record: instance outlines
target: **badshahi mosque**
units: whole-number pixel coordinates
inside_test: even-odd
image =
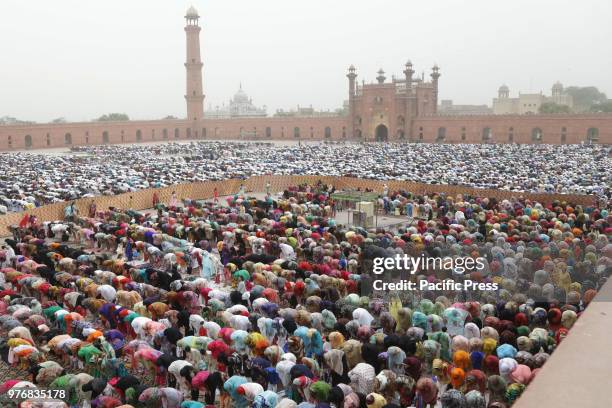
[[[438,93],[442,75],[441,68],[434,64],[424,75],[416,75],[416,67],[408,60],[401,68],[401,75],[392,76],[390,80],[384,70],[379,69],[374,83],[359,82],[359,69],[351,64],[344,74],[348,93],[345,108],[332,113],[321,114],[309,109],[300,109],[296,112],[268,116],[265,106],[258,108],[241,88],[227,105],[204,110],[205,100],[202,56],[200,50],[201,17],[195,8],[190,7],[185,14],[186,58],[184,65],[186,72],[186,118],[140,121],[63,123],[59,124],[0,125],[0,150],[36,149],[98,144],[135,143],[170,140],[237,139],[260,140],[331,140],[428,143],[538,143],[561,144],[590,143],[612,143],[612,114],[492,114],[448,115],[438,112]]]

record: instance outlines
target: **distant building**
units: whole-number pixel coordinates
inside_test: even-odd
[[[538,114],[542,104],[547,103],[555,103],[559,105],[565,105],[572,109],[573,107],[573,99],[570,95],[563,93],[563,86],[560,82],[556,82],[552,87],[552,91],[551,96],[544,96],[542,92],[538,93],[519,93],[518,98],[509,98],[509,88],[505,84],[500,87],[498,91],[498,98],[493,98],[493,114]]]
[[[297,108],[298,109],[286,111],[282,109],[278,109],[273,116],[275,117],[330,117],[341,116],[345,114],[349,107],[346,107],[332,111],[328,110],[324,111],[314,109],[311,104],[309,107],[302,107],[298,105]]]
[[[436,115],[438,103],[438,87],[440,75],[439,68],[436,63],[431,69],[431,81],[426,81],[424,71],[420,77],[414,75],[415,71],[412,64],[409,60],[404,67],[404,77],[400,79],[393,77],[391,82],[386,81],[385,73],[382,68],[377,72],[376,83],[358,84],[356,80],[357,75],[355,67],[351,65],[347,75],[349,82],[349,106],[351,122],[350,133],[358,140],[375,141],[402,140],[424,140],[424,134],[419,128],[418,133],[414,130],[413,124],[416,118]]]
[[[455,105],[452,100],[442,100],[438,108],[438,114],[443,115],[488,115],[493,113],[493,110],[489,106],[485,105]]]
[[[265,105],[261,108],[254,105],[251,98],[242,90],[241,84],[240,87],[227,106],[223,105],[222,107],[217,106],[215,109],[210,109],[204,112],[204,118],[210,119],[246,118],[259,117],[267,117],[267,109]]]

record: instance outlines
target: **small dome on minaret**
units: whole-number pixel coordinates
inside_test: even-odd
[[[190,19],[198,19],[199,17],[198,11],[196,10],[194,6],[190,6],[186,13],[185,18]]]
[[[563,86],[561,82],[558,81],[553,85],[552,90],[552,96],[558,96],[562,95],[564,90]]]
[[[498,88],[498,96],[500,99],[505,98],[509,98],[509,87],[505,84],[504,84]]]

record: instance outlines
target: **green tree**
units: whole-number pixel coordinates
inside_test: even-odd
[[[178,118],[172,115],[169,115],[163,118],[165,120],[174,120],[178,119]]]
[[[0,125],[25,125],[34,124],[37,122],[31,121],[26,121],[17,119],[14,117],[7,116],[3,116],[1,117],[0,118]]]
[[[105,114],[101,116],[96,120],[98,121],[128,121],[130,120],[128,115],[124,113],[108,113],[110,114]]]
[[[602,103],[596,104],[591,106],[591,111],[601,113],[612,113],[612,99],[608,99],[608,100]]]
[[[58,117],[60,118],[53,119],[51,122],[51,123],[56,124],[68,123],[65,117]]]
[[[592,106],[606,102],[607,100],[605,93],[599,91],[598,88],[593,86],[585,87],[570,86],[570,87],[565,88],[564,92],[567,94],[572,96],[574,105],[574,109],[578,111],[586,111],[591,110]]]
[[[569,107],[570,106],[558,104],[553,102],[546,102],[541,104],[539,109],[539,113],[544,114],[568,113],[572,112],[571,111]]]

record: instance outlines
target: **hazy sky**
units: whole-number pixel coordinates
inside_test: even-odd
[[[256,105],[267,105],[269,114],[280,108],[289,109],[299,104],[330,110],[340,106],[347,97],[346,69],[351,64],[357,66],[358,80],[374,81],[378,67],[399,77],[407,59],[411,59],[419,76],[437,62],[441,68],[440,97],[460,103],[490,104],[500,84],[507,83],[513,96],[520,90],[549,92],[553,81],[560,80],[565,85],[595,85],[612,97],[612,23],[612,0],[311,0],[0,0],[0,114],[44,122],[63,115],[71,121],[89,120],[108,112],[126,112],[134,119],[154,119],[169,115],[185,117],[185,52],[184,13],[192,3],[201,14],[205,106],[226,103],[241,83]]]

